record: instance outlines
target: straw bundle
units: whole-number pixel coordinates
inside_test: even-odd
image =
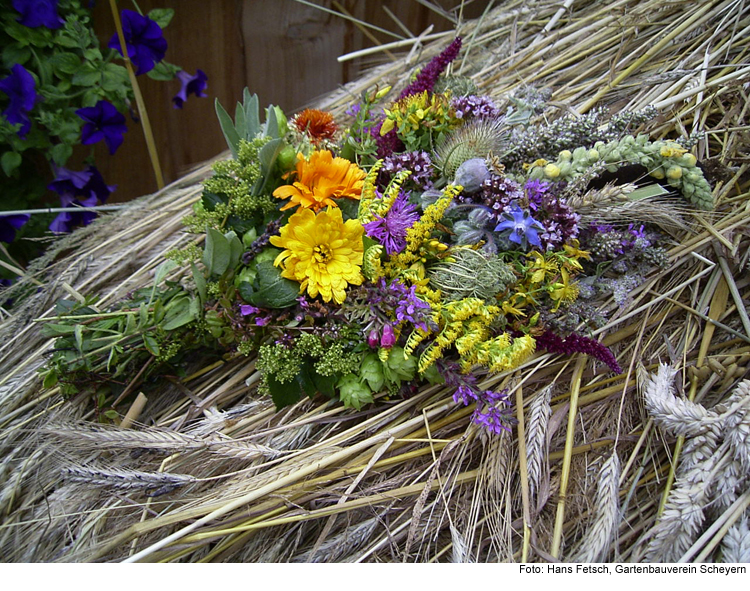
[[[256,373],[253,358],[196,359],[190,375],[157,386],[147,383],[139,387],[146,400],[136,421],[109,428],[94,422],[85,399],[64,400],[56,389],[44,390],[36,373],[50,347],[33,320],[50,315],[56,298],[101,294],[100,306],[110,304],[148,283],[165,250],[189,243],[179,224],[210,172],[209,166],[58,243],[26,272],[25,285],[39,285],[0,327],[0,553],[6,561],[277,561],[349,562],[368,561],[733,561],[750,556],[748,529],[750,446],[749,382],[744,382],[750,360],[750,321],[746,309],[750,250],[748,106],[750,9],[740,0],[636,2],[632,0],[560,2],[499,2],[479,20],[458,25],[467,49],[453,67],[499,101],[526,84],[553,91],[547,120],[571,113],[583,117],[599,108],[636,110],[653,104],[661,114],[642,129],[656,139],[696,134],[697,154],[714,189],[715,213],[685,213],[684,227],[676,229],[668,266],[631,293],[628,306],[602,301],[610,320],[596,335],[614,351],[625,371],[611,378],[589,357],[561,358],[538,354],[517,371],[485,379],[484,387],[510,387],[519,423],[513,434],[488,438],[469,422],[470,409],[454,405],[449,389],[433,386],[400,401],[380,400],[358,412],[312,399],[275,413],[272,401],[255,396]],[[352,98],[368,87],[401,80],[445,45],[440,40],[378,70],[318,104],[340,116]]]

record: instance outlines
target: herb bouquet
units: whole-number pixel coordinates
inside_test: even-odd
[[[462,47],[460,37],[426,65],[394,99],[389,87],[364,93],[348,112],[354,121],[343,131],[328,112],[308,108],[290,119],[277,107],[268,107],[262,124],[257,97],[247,92],[233,120],[217,102],[217,113],[233,157],[217,163],[186,225],[204,244],[169,252],[152,285],[104,312],[92,302],[58,302],[60,317],[44,325],[45,335],[59,337],[45,375],[45,385],[60,383],[65,393],[75,393],[95,379],[99,411],[116,419],[119,404],[139,381],[179,367],[180,360],[202,351],[257,356],[260,394],[269,394],[278,408],[321,394],[358,410],[382,397],[404,397],[427,382],[452,386],[456,404],[474,406],[473,420],[493,433],[510,427],[507,392],[480,387],[482,373],[498,374],[519,368],[537,351],[587,354],[602,362],[605,371],[621,372],[613,353],[589,334],[606,320],[594,303],[599,296],[610,293],[621,306],[649,272],[668,262],[663,242],[688,207],[711,209],[711,192],[687,140],[653,140],[632,130],[655,115],[653,109],[620,113],[606,121],[599,110],[582,119],[564,118],[547,127],[528,124],[546,100],[542,93],[526,88],[503,110],[461,77],[444,75]]]
[[[750,326],[744,302],[748,299],[747,44],[740,41],[750,22],[747,4],[727,0],[705,3],[610,1],[568,2],[505,0],[479,20],[460,24],[455,35],[423,48],[426,58],[390,63],[305,111],[289,115],[246,94],[232,115],[216,107],[232,156],[207,165],[168,189],[71,234],[28,274],[46,283],[0,325],[0,423],[3,458],[0,470],[0,554],[13,561],[478,562],[515,561],[644,562],[747,561],[748,483],[747,406]]]

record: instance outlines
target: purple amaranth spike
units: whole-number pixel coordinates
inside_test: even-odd
[[[544,349],[552,353],[556,353],[569,355],[576,352],[587,354],[606,364],[616,375],[623,372],[612,352],[605,346],[594,339],[573,333],[563,338],[549,331],[546,331],[535,338],[537,349]]]
[[[438,55],[433,58],[419,73],[414,81],[405,88],[399,96],[399,100],[411,95],[426,91],[432,92],[435,84],[439,77],[445,70],[450,63],[457,57],[462,45],[462,41],[461,37],[456,37],[451,44]]]

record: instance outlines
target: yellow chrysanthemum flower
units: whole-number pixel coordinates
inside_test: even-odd
[[[356,165],[341,157],[334,157],[330,151],[326,150],[313,151],[308,160],[301,153],[297,155],[296,180],[293,184],[280,186],[273,192],[273,196],[282,199],[290,198],[290,202],[282,207],[282,211],[297,206],[301,208],[310,208],[316,212],[327,206],[338,207],[334,199],[344,197],[358,200],[361,194],[366,173]]]
[[[341,209],[330,207],[316,215],[311,209],[299,209],[280,230],[280,236],[270,237],[271,244],[285,250],[275,258],[274,265],[282,267],[282,276],[301,283],[301,292],[306,291],[312,297],[321,296],[326,303],[333,299],[339,305],[345,300],[347,285],[360,285],[363,280],[361,269],[363,258],[363,226],[355,219],[343,221]]]

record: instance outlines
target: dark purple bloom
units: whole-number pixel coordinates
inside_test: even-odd
[[[401,151],[406,147],[398,136],[395,128],[391,130],[384,135],[380,134],[383,121],[381,121],[370,128],[370,133],[375,140],[377,145],[377,157],[381,159],[385,158],[397,152]]]
[[[167,49],[167,43],[163,36],[162,30],[156,22],[151,19],[136,12],[125,9],[121,13],[123,31],[129,59],[136,67],[136,75],[147,73],[154,68],[156,63],[161,61],[164,57]],[[115,33],[107,45],[124,55],[118,35]]]
[[[28,222],[30,218],[30,214],[14,214],[12,215],[0,215],[0,242],[10,243],[15,239],[16,231]]]
[[[65,22],[60,18],[57,11],[57,0],[13,0],[13,8],[19,12],[21,16],[18,20],[19,23],[27,27],[34,28],[42,26],[52,29],[60,28]]]
[[[21,128],[17,132],[19,137],[24,139],[30,130],[31,123],[27,113],[31,110],[39,99],[35,89],[35,81],[32,75],[20,64],[15,64],[11,70],[11,74],[0,81],[0,90],[8,96],[10,103],[3,113],[10,125],[21,124]]]
[[[505,232],[510,231],[509,240],[523,246],[527,243],[540,247],[541,243],[538,234],[538,230],[544,230],[543,226],[526,212],[514,201],[505,212],[504,219],[495,228],[495,232]]]
[[[407,290],[404,285],[398,282],[394,281],[391,286],[392,290],[398,285],[401,289],[398,304],[395,311],[398,322],[409,322],[417,328],[424,330],[428,329],[426,321],[431,310],[430,305],[419,298],[416,294],[416,287],[414,284]]]
[[[207,96],[204,92],[207,86],[207,75],[199,68],[193,76],[182,70],[177,73],[177,77],[181,83],[181,89],[172,99],[175,108],[182,108],[185,101],[188,101],[188,95],[192,93],[197,97],[203,97]]]
[[[368,335],[367,339],[369,348],[375,349],[379,347],[380,341],[380,335],[377,329],[373,328]]]
[[[406,246],[406,237],[408,229],[419,219],[419,215],[416,211],[416,207],[409,202],[406,193],[400,193],[384,217],[376,216],[374,221],[363,224],[365,231],[368,236],[377,240],[384,245],[389,255],[400,253]]]
[[[447,67],[457,56],[461,48],[462,42],[461,37],[456,37],[450,45],[438,55],[431,60],[417,75],[414,81],[405,88],[399,96],[399,100],[412,95],[426,91],[432,92],[435,84],[439,77]]]
[[[76,110],[76,114],[86,122],[82,129],[82,144],[89,145],[104,140],[109,148],[110,154],[114,154],[123,141],[123,135],[127,130],[124,117],[109,101],[101,100],[93,107],[88,107]]]
[[[57,168],[56,177],[47,187],[60,195],[61,207],[92,207],[105,202],[117,186],[107,186],[100,172],[92,166],[84,171],[73,171],[63,168]],[[60,212],[48,228],[54,233],[68,233],[76,226],[89,224],[98,214],[94,211],[83,211],[79,212]]]
[[[618,374],[623,372],[612,352],[604,345],[594,339],[573,333],[563,338],[550,331],[546,331],[535,338],[537,349],[544,349],[552,353],[570,355],[577,352],[589,355],[604,363],[614,372]]]

